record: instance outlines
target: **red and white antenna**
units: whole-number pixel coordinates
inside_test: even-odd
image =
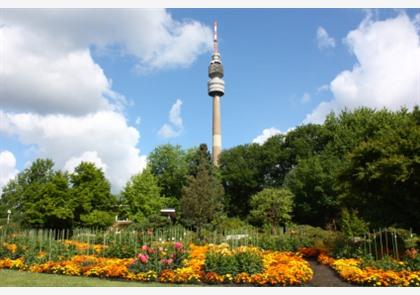
[[[214,45],[214,53],[218,53],[218,47],[217,32],[217,20],[215,20],[214,23],[214,33],[213,37]]]

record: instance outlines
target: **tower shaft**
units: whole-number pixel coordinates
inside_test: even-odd
[[[216,95],[213,98],[213,131],[212,129],[213,136],[212,157],[212,161],[215,166],[219,165],[218,161],[219,161],[222,146],[221,127],[220,101],[220,96]]]

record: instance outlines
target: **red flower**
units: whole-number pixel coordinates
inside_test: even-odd
[[[183,244],[180,242],[175,242],[174,246],[176,250],[177,249],[178,250],[183,248]]]

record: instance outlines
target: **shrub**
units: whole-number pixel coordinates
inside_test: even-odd
[[[227,250],[217,251],[210,251],[206,254],[205,263],[205,272],[214,272],[222,275],[229,274],[236,275],[243,272],[247,273],[251,275],[254,274],[263,272],[263,264],[262,257],[260,253],[255,251],[247,251],[246,248],[242,247],[232,251]]]
[[[346,208],[342,210],[341,215],[340,221],[339,223],[341,231],[348,237],[362,236],[364,234],[368,231],[368,224],[362,219],[358,217],[357,211],[351,211],[351,212],[347,209]]]

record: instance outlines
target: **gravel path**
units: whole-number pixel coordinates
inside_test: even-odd
[[[304,286],[313,287],[351,287],[354,286],[350,284],[341,280],[333,270],[329,267],[318,263],[314,260],[308,260],[312,269],[314,273],[313,279],[307,284]]]

